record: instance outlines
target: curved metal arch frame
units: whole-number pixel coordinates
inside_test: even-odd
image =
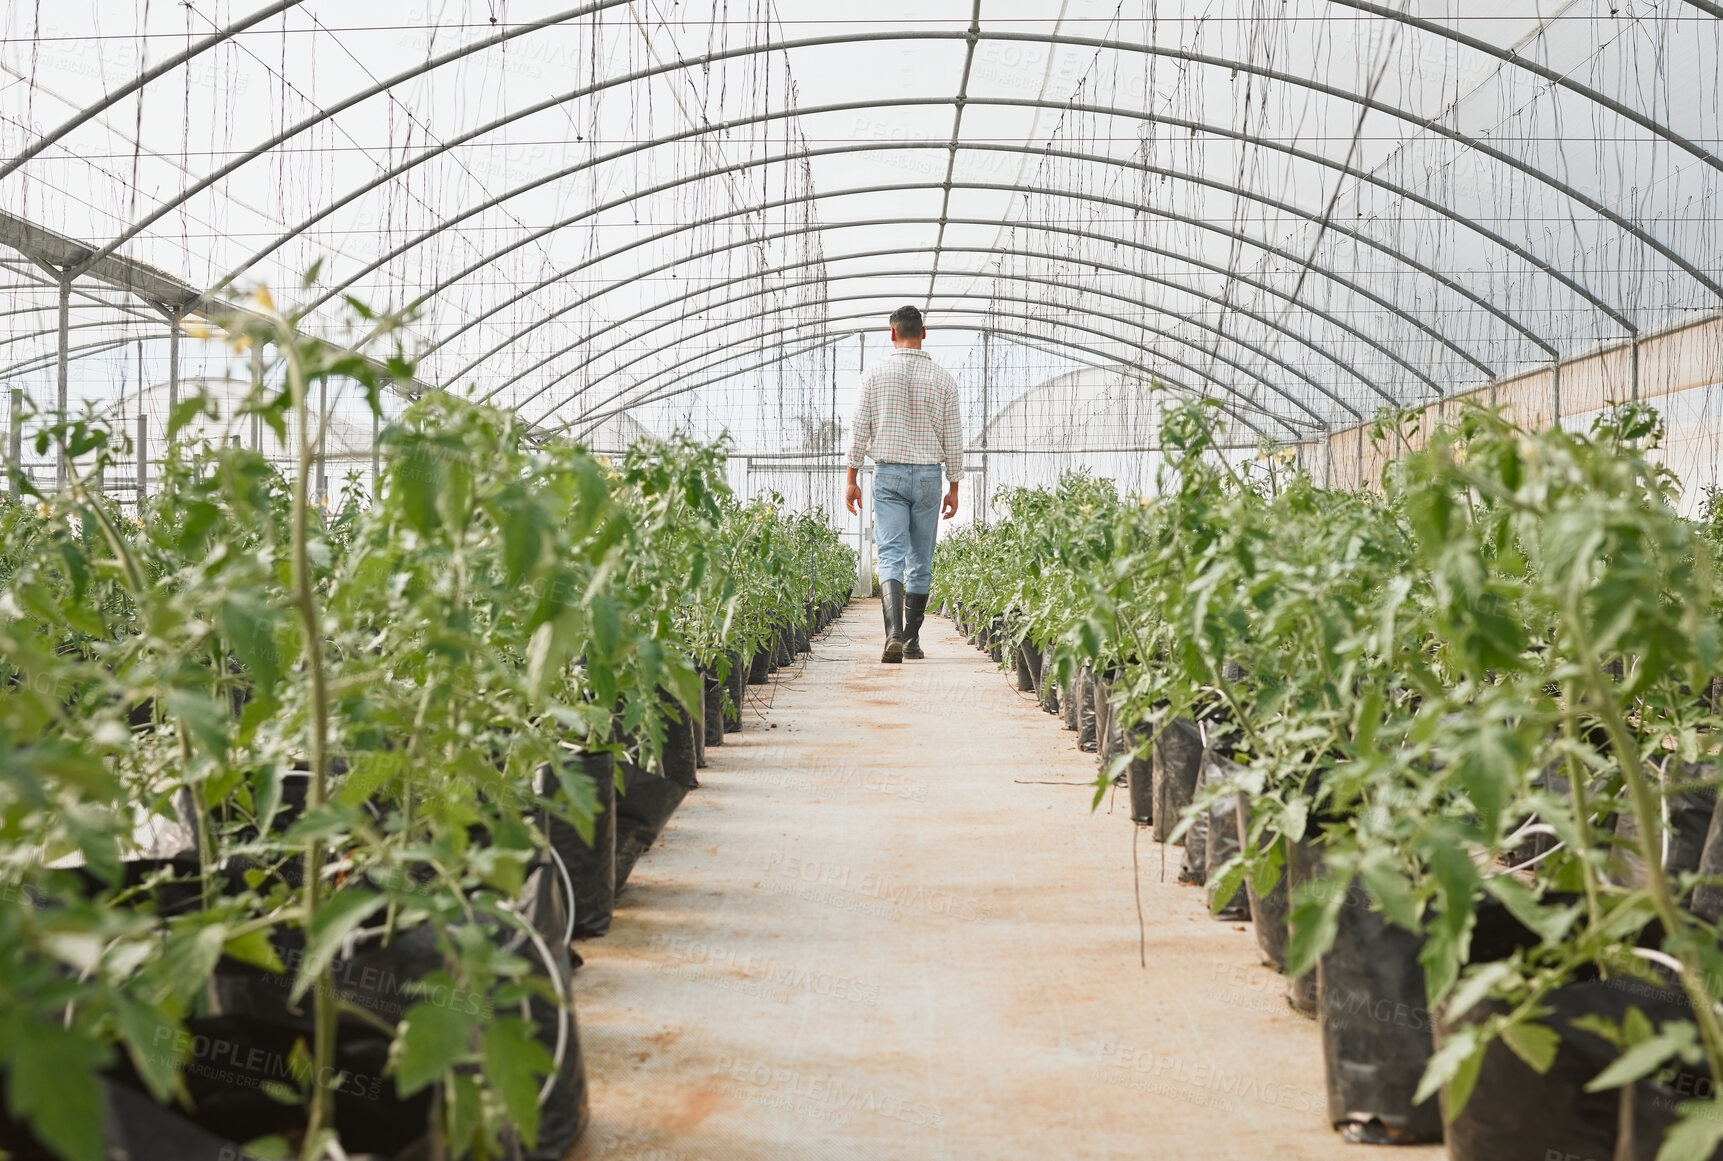
[[[1293,420],[1268,409],[1242,392],[1236,385],[1225,383],[1186,362],[1129,337],[1063,320],[1050,323],[1042,316],[1000,310],[990,305],[998,300],[1035,306],[1041,300],[1016,296],[994,296],[990,298],[972,294],[948,295],[957,302],[975,301],[989,305],[981,307],[952,307],[943,309],[955,314],[995,315],[1088,334],[1170,363],[1187,371],[1246,404],[1264,418],[1279,424],[1294,435],[1299,435],[1299,425]],[[605,406],[626,394],[668,376],[680,373],[691,363],[713,357],[730,358],[729,352],[754,340],[784,333],[810,324],[798,320],[772,330],[755,332],[723,345],[697,352],[681,361],[655,371],[601,401],[597,406]],[[1232,368],[1245,378],[1265,388],[1271,396],[1292,403],[1311,417],[1310,430],[1327,430],[1329,425],[1308,408],[1277,388],[1258,371],[1253,370],[1214,351],[1198,347],[1176,336],[1165,335]],[[879,293],[827,297],[826,304],[883,300]],[[693,339],[725,329],[754,322],[747,319],[731,319],[716,324],[688,338]],[[558,402],[533,422],[541,424],[558,410],[574,402],[576,397],[572,395]],[[1098,313],[1094,316],[1129,327],[1139,326],[1132,321]],[[922,271],[913,271],[899,277],[919,277]],[[1047,342],[1060,343],[1059,338],[1047,338]],[[875,316],[857,315],[861,319]]]
[[[1504,49],[1433,21],[1362,0],[1325,0],[1331,4],[1351,8],[1380,19],[1392,21],[1447,40],[1532,74],[1551,85],[1574,93],[1668,141],[1711,167],[1723,173],[1723,159],[1660,123],[1557,70],[1529,59],[1516,50]],[[1716,17],[1723,14],[1714,8],[1701,8]]]
[[[1419,265],[1419,270],[1426,270],[1433,280],[1454,290],[1457,295],[1475,304],[1507,324],[1553,358],[1557,353],[1555,348],[1502,312],[1491,303],[1466,289],[1453,283],[1444,276]],[[828,192],[817,196],[822,199],[880,192],[901,192],[909,190],[930,190],[943,188],[943,183],[916,183],[876,187],[862,187]],[[983,189],[1007,192],[1022,192],[1026,190],[1058,197],[1063,191],[1038,187],[963,182],[953,184],[954,188]],[[1095,195],[1083,195],[1082,201],[1113,205],[1121,209],[1144,210],[1134,204]],[[426,294],[431,298],[466,275],[465,271],[447,279]],[[548,229],[562,228],[592,213],[600,212],[609,205],[577,216]],[[534,323],[510,336],[511,342],[540,324]],[[1345,227],[1332,227],[1336,233],[1349,234]],[[1409,259],[1396,255],[1403,262],[1411,264]],[[1266,248],[1266,244],[1252,242]]]
[[[1309,438],[1310,432],[1328,431],[1328,426],[1319,421],[1309,424],[1305,431],[1292,419],[1269,410],[1246,394],[1236,385],[1223,382],[1211,374],[1144,344],[1113,333],[1071,323],[1060,323],[1052,325],[1091,335],[1135,351],[1139,357],[1147,355],[1171,364],[1212,385],[1216,390],[1237,400],[1245,409],[1241,412],[1235,404],[1231,411],[1242,420],[1245,414],[1251,414],[1279,425],[1294,438]],[[610,395],[592,405],[583,416],[595,408],[608,407],[630,392],[644,388],[650,392],[658,390],[657,380],[682,373],[689,365],[705,359],[715,360],[709,365],[692,373],[699,374],[730,359],[746,357],[746,353],[732,353],[754,340],[787,334],[807,324],[791,323],[770,330],[757,332],[690,356]],[[1032,314],[969,306],[949,308],[951,314],[1007,318],[1034,323],[1045,323],[1045,319]],[[1282,397],[1260,375],[1223,358],[1223,362],[1237,370],[1245,377],[1267,388],[1275,398]],[[1063,344],[1118,362],[1117,356],[1055,338],[1044,340],[1059,345]],[[1212,391],[1199,390],[1177,380],[1169,379],[1191,395],[1224,401]],[[660,398],[667,398],[683,392],[678,388],[661,395],[652,395],[644,400],[635,400],[621,406],[626,410]],[[570,396],[539,417],[535,424],[540,425],[564,405],[574,400]],[[858,312],[840,319],[841,324],[878,317],[874,314]],[[842,297],[835,301],[867,301],[877,297],[872,294]],[[1157,373],[1142,367],[1146,374]],[[996,328],[976,327],[978,331]],[[952,325],[943,329],[958,329]]]
[[[67,333],[99,329],[118,330],[133,325],[142,328],[148,327],[152,320],[141,316],[126,315],[120,319],[95,320],[68,324]],[[57,325],[48,329],[19,333],[10,333],[0,336],[0,348],[37,339],[45,339],[57,336],[62,332]],[[123,341],[134,341],[140,336],[128,334]]]
[[[310,302],[306,309],[315,310],[351,288],[354,284],[465,221],[496,208],[525,193],[604,164],[655,148],[664,141],[692,139],[706,130],[657,139],[541,175],[442,220],[433,229],[422,231],[376,258]],[[1478,234],[1538,271],[1553,278],[1604,313],[1628,334],[1636,331],[1630,320],[1569,277],[1505,238],[1417,193],[1307,152],[1289,150],[1269,140],[1169,119],[1168,124],[1179,124],[1280,150],[1305,161],[1378,185]],[[555,224],[532,231],[465,267],[421,295],[417,301],[427,301],[504,255],[539,240],[586,217],[625,206],[664,191],[745,169],[857,152],[854,145],[845,145],[792,151],[701,170],[613,200]],[[1243,190],[1182,170],[1046,147],[976,143],[963,145],[963,150],[1055,157],[1147,173],[1241,197],[1314,222],[1324,216],[1253,190]],[[1385,241],[1330,221],[1326,230],[1361,242],[1430,279],[1456,290],[1459,286]],[[802,114],[859,111],[865,109],[927,105],[941,102],[918,99],[852,103],[801,110]],[[1488,309],[1553,356],[1556,350],[1517,320],[1468,290],[1460,293]],[[869,151],[930,150],[946,148],[922,142],[881,142],[868,145]],[[990,188],[948,181],[894,186],[885,189]],[[986,99],[997,107],[1056,108],[1052,103],[1013,99]],[[1097,106],[1093,111],[1102,115],[1154,120],[1151,116]],[[1670,260],[1708,286],[1715,286],[1670,251]],[[838,195],[815,193],[806,198],[784,199],[784,205],[811,202]],[[1068,196],[1089,201],[1092,195],[1070,190]],[[718,128],[751,124],[756,119],[741,119]],[[1104,204],[1125,205],[1119,201],[1092,196]],[[1723,285],[1715,290],[1723,298]]]
[[[809,353],[833,342],[876,329],[859,328],[828,333],[803,349],[743,368],[731,368],[696,383],[682,383],[672,388],[604,412],[589,412],[545,433],[553,437],[583,424],[590,429],[610,418],[636,408],[685,394]],[[1053,340],[1056,346],[1085,353],[1103,361],[1102,366],[1124,367],[1137,373],[1147,380],[1164,382],[1171,389],[1194,398],[1215,398],[1209,393],[1193,389],[1177,379],[1134,363],[1124,363],[1108,352],[1066,340]],[[1215,399],[1224,412],[1265,440],[1281,443],[1250,419],[1261,412],[1241,411],[1224,399]],[[969,323],[948,323],[936,329],[976,333],[996,329]],[[858,313],[827,321],[841,325],[858,322],[873,316]],[[1021,336],[1003,336],[1004,341],[1017,342]],[[761,337],[771,337],[784,332],[780,329]],[[1296,429],[1279,421],[1297,436]],[[1312,434],[1318,439],[1325,433],[1319,431]],[[1022,315],[1009,315],[1015,318],[1028,318]]]
[[[1396,259],[1497,318],[1553,358],[1558,350],[1486,299],[1437,272],[1379,242],[1339,224],[1328,228],[1339,235],[1353,238]],[[674,188],[700,178],[681,178],[624,198],[601,204],[533,231],[492,252],[486,259],[449,276],[419,297],[418,302],[429,301],[473,272],[508,252],[609,209],[629,204],[640,197]],[[821,201],[833,198],[885,192],[899,192],[943,189],[945,184],[929,182],[853,188],[819,193],[808,199],[782,199],[786,202]],[[1066,196],[1067,191],[1054,188],[972,182],[952,182],[953,188],[1036,193],[1051,197]],[[1152,214],[1154,209],[1099,195],[1071,193],[1073,200]],[[1246,195],[1256,201],[1279,208],[1293,216],[1314,220],[1314,215],[1260,195]],[[773,157],[735,165],[739,169],[778,162],[780,158]],[[341,290],[350,288],[355,279],[349,279],[339,288],[324,296],[324,300]],[[1251,244],[1268,250],[1267,243],[1252,240]],[[1223,189],[1219,183],[1207,183]]]
[[[143,71],[130,82],[115,89],[43,135],[12,158],[0,165],[0,181],[79,127],[156,80],[268,18],[300,5],[304,0],[277,0],[273,4],[231,23],[162,62]]]
[[[535,21],[527,22],[466,46],[456,48],[401,71],[329,106],[319,107],[317,113],[276,134],[202,178],[128,227],[112,240],[69,271],[74,278],[102,259],[110,256],[128,241],[191,199],[265,154],[343,112],[443,66],[538,30],[559,25],[612,8],[627,5],[632,0],[592,0],[587,4]]]
[[[158,342],[167,341],[167,334],[154,335],[135,335],[118,338],[103,339],[68,347],[68,358],[73,361],[108,350],[125,348],[141,342]],[[36,371],[51,368],[58,360],[58,351],[35,355],[0,368],[0,382]]]
[[[1554,189],[1647,244],[1719,297],[1723,297],[1723,288],[1645,230],[1551,174],[1519,160],[1479,139],[1469,138],[1430,119],[1356,93],[1244,61],[1152,45],[1097,38],[1023,33],[926,30],[897,30],[887,34],[870,33],[808,38],[725,50],[670,64],[660,64],[565,93],[513,112],[419,154],[386,172],[376,182],[333,204],[277,239],[259,255],[267,254],[320,219],[322,215],[416,165],[516,120],[606,89],[628,85],[669,72],[757,54],[850,43],[907,40],[958,41],[976,37],[1003,42],[1068,45],[1164,57],[1217,68],[1246,72],[1273,81],[1307,89],[1381,113],[1471,148]],[[466,54],[468,50],[457,50],[384,82],[329,110],[329,116],[351,106],[350,102],[375,96],[395,85]],[[1699,148],[1651,121],[1642,126],[1679,144],[1691,152]],[[1564,86],[1608,106],[1610,99],[1576,82]],[[238,165],[274,147],[268,144],[231,164]],[[319,119],[313,117],[292,132],[298,133],[315,125]],[[594,9],[609,7],[621,0],[602,0]],[[193,196],[202,189],[195,187],[181,197]],[[178,200],[157,213],[172,211]],[[1698,149],[1698,156],[1712,158],[1708,152]],[[570,17],[549,18],[547,25]],[[240,271],[259,259],[254,255]],[[1440,33],[1440,25],[1426,30]],[[883,101],[871,107],[887,107]]]
[[[1173,316],[1236,345],[1299,378],[1356,420],[1362,420],[1361,412],[1295,366],[1234,335],[1230,335],[1213,325],[1145,304],[1111,290],[1073,286],[1048,277],[1013,275],[1001,278],[1008,283],[1026,283],[1066,290],[1141,307],[1148,313]],[[777,266],[692,290],[676,298],[657,302],[626,318],[614,320],[605,330],[625,326],[672,304],[751,280],[804,270],[810,266],[902,255],[900,248],[828,256]],[[563,371],[513,406],[525,406],[563,381],[628,345],[667,327],[683,323],[690,314],[717,309],[754,298],[756,291],[701,305],[698,310],[659,321],[641,331],[625,336],[621,341]],[[914,277],[924,272],[917,270],[863,271],[835,276],[822,269],[816,277],[774,284],[773,290],[789,290],[811,285],[848,283],[857,279]],[[1401,405],[1396,397],[1313,340],[1301,339],[1302,344],[1342,369],[1391,406]],[[1094,311],[1095,316],[1145,331],[1217,357],[1218,353],[1202,347],[1188,338],[1114,313]],[[484,402],[537,370],[586,344],[590,335],[561,348],[514,375],[479,398]],[[1172,288],[1209,302],[1220,300],[1186,287],[1165,283]],[[1095,264],[1158,284],[1166,281],[1105,264]],[[948,248],[947,253],[996,253],[981,247]],[[604,379],[620,373],[648,354],[605,372]],[[1230,308],[1273,329],[1273,324],[1240,307]],[[1320,423],[1322,418],[1300,404],[1298,408]],[[991,295],[1005,301],[1030,301],[1007,296]]]
[[[1290,402],[1311,419],[1311,426],[1321,428],[1330,426],[1321,416],[1275,388],[1262,374],[1179,335],[1159,328],[1147,326],[1111,313],[1092,311],[1090,316],[1166,339],[1226,364],[1243,375],[1267,388],[1274,396]],[[1225,385],[1192,365],[1152,347],[1115,334],[1077,325],[1064,320],[1049,322],[1044,318],[1039,320],[1052,327],[1083,331],[1129,346],[1180,367],[1234,394],[1238,394],[1237,388]],[[1246,342],[1238,345],[1292,375],[1316,386],[1309,376],[1292,366],[1265,354]],[[1041,300],[1016,296],[997,295],[986,297],[966,294],[953,297],[960,301],[1007,302],[1036,305]],[[542,386],[531,395],[513,405],[516,409],[533,401],[581,368],[574,368]],[[754,320],[732,319],[717,323],[689,337],[693,340],[739,325],[746,325]],[[588,390],[658,352],[645,353],[609,372],[582,391]],[[826,297],[824,303],[881,300],[886,297],[877,293]],[[1294,431],[1297,426],[1285,417],[1252,400],[1250,404],[1262,413]],[[696,353],[688,361],[727,351],[746,343],[747,338]],[[634,390],[643,382],[649,382],[680,368],[682,364],[677,364],[668,370],[653,372],[623,391]],[[1357,421],[1362,418],[1360,413],[1342,400],[1333,399],[1338,405]],[[920,277],[924,271],[891,272],[883,277]],[[571,400],[566,400],[548,409],[540,420],[553,414]],[[795,285],[805,285],[819,281],[814,278]],[[742,296],[729,302],[747,301],[748,296]],[[1317,387],[1325,396],[1327,391]]]
[[[857,42],[883,42],[906,39],[944,41],[978,38],[1008,42],[1069,45],[1158,56],[1242,72],[1327,95],[1387,115],[1459,142],[1547,184],[1653,248],[1716,295],[1723,298],[1723,288],[1651,235],[1547,172],[1528,166],[1482,141],[1469,138],[1428,118],[1421,122],[1410,113],[1357,93],[1243,61],[1159,46],[1088,37],[1028,33],[928,30],[895,30],[887,34],[871,33],[786,40],[725,50],[631,74],[604,83],[607,88],[677,69],[686,69],[740,57]],[[215,171],[132,225],[70,272],[75,276],[93,262],[104,258],[175,208],[269,150],[345,110],[438,67],[535,30],[626,3],[628,0],[596,0],[587,6],[528,24],[430,59],[331,105]],[[578,91],[551,104],[579,98]],[[1656,132],[1667,139],[1670,134],[1660,127]]]
[[[1491,245],[1555,281],[1630,333],[1634,326],[1627,317],[1567,273],[1512,240],[1422,194],[1374,174],[1275,139],[1215,125],[1119,107],[1009,98],[969,98],[967,103],[985,107],[1050,109],[1164,124],[1270,150],[1381,189],[1475,233]],[[537,176],[441,223],[437,231],[425,231],[311,304],[313,310],[353,283],[434,238],[441,230],[506,203],[513,198],[591,169],[674,142],[694,139],[704,135],[794,117],[941,104],[941,99],[903,98],[884,101],[847,102],[789,110],[777,110],[669,135]],[[963,143],[955,148],[960,152],[1004,152],[1065,159],[1214,186],[1182,171],[1128,160],[1047,147]],[[916,141],[871,143],[863,151],[945,151],[953,148],[945,143]],[[846,146],[828,152],[853,153],[856,147]],[[828,151],[809,151],[807,157],[824,156]],[[1233,196],[1250,196],[1223,186]],[[935,255],[944,249],[942,240],[936,244]],[[1387,251],[1400,258],[1399,250]]]
[[[889,226],[926,226],[938,224],[935,218],[853,220],[834,227],[801,227],[735,241],[681,257],[623,279],[553,311],[548,317],[559,317],[639,279],[652,277],[687,263],[746,246],[793,237],[816,230],[866,228]],[[1235,280],[1254,289],[1295,303],[1287,291],[1216,265],[1129,239],[1123,239],[1045,223],[1030,223],[1024,228],[1037,234],[1061,234],[1098,241],[1109,241],[1129,249],[1164,257]],[[537,291],[647,243],[638,241],[552,275],[529,290],[517,293],[507,303],[469,321],[442,336],[426,350],[427,356],[497,311],[515,305]],[[1443,393],[1437,382],[1380,341],[1316,306],[1300,303],[1300,310],[1324,321],[1369,346],[1430,386],[1438,395]],[[443,379],[445,388],[508,346],[512,335]],[[1057,261],[1061,256],[1024,249],[1004,252],[1005,256]],[[988,226],[999,224],[985,219],[947,217],[947,224]],[[1302,343],[1306,341],[1301,332],[1279,328]],[[1486,365],[1468,360],[1491,378],[1494,372]],[[952,253],[972,252],[972,247],[946,247]],[[1108,266],[1136,277],[1149,277],[1139,272]],[[674,231],[653,236],[648,242],[675,235]],[[1177,289],[1192,289],[1169,280],[1167,284]],[[1440,338],[1440,332],[1425,330],[1431,337]],[[953,275],[975,275],[970,270]],[[998,254],[1000,250],[977,251]]]

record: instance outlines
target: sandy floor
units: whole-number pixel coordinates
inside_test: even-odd
[[[623,895],[611,935],[586,944],[575,986],[595,1120],[572,1160],[683,1161],[1146,1158],[1198,1161],[1325,1158],[1431,1161],[1440,1149],[1376,1150],[1342,1144],[1326,1125],[1318,1031],[1284,1007],[1282,980],[1260,964],[1248,926],[1209,920],[1199,890],[1175,887],[1176,851],[1161,881],[1161,850],[1144,833],[1138,841],[1148,969],[1139,966],[1130,823],[1124,799],[1089,812],[1094,758],[939,618],[923,632],[929,660],[880,667],[877,602],[854,605],[800,666],[757,688],[743,733],[731,734]]]

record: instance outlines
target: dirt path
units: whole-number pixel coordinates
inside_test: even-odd
[[[587,944],[575,985],[595,1117],[577,1161],[876,1161],[1140,1158],[1201,1161],[1360,1157],[1367,1149],[1342,1144],[1326,1125],[1317,1029],[1284,1007],[1282,980],[1260,965],[1249,928],[1207,919],[1200,891],[1174,886],[1176,851],[1160,881],[1160,849],[1144,834],[1139,843],[1148,968],[1140,968],[1127,804],[1088,811],[1095,759],[939,618],[924,631],[928,661],[878,666],[878,603],[852,606],[801,665],[755,693],[744,732],[730,736],[624,893],[611,935]],[[1395,1161],[1432,1161],[1440,1149],[1394,1150]]]

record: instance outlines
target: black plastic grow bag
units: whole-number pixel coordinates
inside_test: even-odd
[[[751,656],[747,674],[747,683],[754,685],[765,684],[769,682],[771,671],[774,667],[769,646],[763,646]]]
[[[1423,938],[1389,923],[1383,915],[1364,904],[1361,898],[1341,906],[1335,943],[1319,960],[1320,1022],[1330,1123],[1351,1143],[1412,1144],[1443,1140],[1441,1108],[1434,1098],[1417,1105],[1412,1100],[1434,1049],[1422,967],[1418,960]],[[1506,1153],[1492,1153],[1491,1158],[1506,1158]]]
[[[622,761],[623,787],[617,803],[617,843],[616,876],[617,892],[622,890],[637,860],[657,839],[668,820],[687,793],[686,787],[627,761]]]
[[[1284,974],[1289,914],[1288,875],[1285,863],[1286,845],[1276,836],[1264,836],[1263,850],[1278,853],[1283,859],[1272,888],[1260,895],[1246,876],[1246,891],[1250,917],[1256,941],[1265,965]],[[1249,797],[1241,791],[1236,800],[1237,825],[1241,841],[1248,840],[1249,818]]]
[[[725,726],[723,711],[725,684],[714,672],[703,676],[703,741],[707,747],[723,745]]]
[[[1286,854],[1285,878],[1288,894],[1288,906],[1300,885],[1315,881],[1320,875],[1320,853],[1311,841],[1294,842],[1283,840]],[[1288,1006],[1299,1014],[1311,1019],[1318,1018],[1320,1006],[1319,972],[1313,968],[1301,976],[1288,978],[1287,997]]]
[[[1054,679],[1053,658],[1053,650],[1050,648],[1040,651],[1037,662],[1038,684],[1041,708],[1048,713],[1057,715],[1061,713],[1061,694],[1058,682]]]
[[[725,732],[739,731],[742,727],[742,712],[747,700],[747,686],[749,682],[749,660],[738,652],[729,653],[731,667],[726,679],[729,704],[722,719]]]
[[[1183,813],[1193,800],[1203,752],[1202,738],[1195,722],[1183,718],[1174,720],[1158,733],[1154,741],[1152,775],[1154,790],[1153,814],[1157,841],[1183,843],[1184,839],[1170,840],[1168,836],[1176,829]]]
[[[1623,1095],[1613,1090],[1587,1094],[1584,1087],[1618,1057],[1618,1051],[1601,1037],[1573,1026],[1574,1019],[1592,1014],[1619,1023],[1630,1006],[1637,1006],[1656,1022],[1661,990],[1629,980],[1592,980],[1565,986],[1547,994],[1542,1003],[1550,1012],[1538,1021],[1557,1033],[1559,1041],[1553,1065],[1540,1075],[1498,1040],[1487,1047],[1470,1100],[1449,1120],[1446,1145],[1450,1161],[1495,1161],[1525,1157],[1541,1160],[1545,1157],[1616,1158]],[[1479,1019],[1501,1008],[1486,1001],[1465,1014],[1466,1021]]]
[[[1716,808],[1716,794],[1709,789],[1692,789],[1668,795],[1666,799],[1670,825],[1663,838],[1663,866],[1671,875],[1699,870]],[[1614,830],[1615,845],[1609,859],[1612,876],[1625,885],[1634,888],[1644,887],[1645,867],[1638,848],[1638,824],[1632,812],[1622,812],[1617,818]],[[1672,778],[1682,782],[1699,780],[1715,769],[1694,765],[1672,774]]]
[[[1692,892],[1691,907],[1693,913],[1713,924],[1723,918],[1723,810],[1714,810],[1709,823],[1696,870],[1702,876],[1712,881],[1699,883]]]
[[[665,777],[688,789],[698,788],[697,772],[698,762],[694,723],[688,713],[677,703],[666,695],[661,700],[665,736],[661,759],[661,768]]]
[[[1080,670],[1077,678],[1078,696],[1077,717],[1078,749],[1092,753],[1097,747],[1097,703],[1095,674],[1086,662]]]
[[[1041,684],[1042,651],[1031,641],[1026,639],[1018,645],[1020,664],[1020,690],[1026,692],[1038,692]],[[1026,668],[1029,680],[1027,685],[1021,685],[1022,668]]]
[[[189,1118],[179,1108],[157,1105],[152,1098],[129,1083],[110,1078],[100,1080],[104,1137],[103,1157],[124,1161],[251,1161],[236,1140],[216,1136]],[[60,1156],[41,1143],[24,1124],[12,1121],[0,1107],[0,1146],[12,1161],[61,1161]]]
[[[572,825],[547,813],[542,821],[551,846],[561,860],[570,885],[573,908],[573,937],[579,939],[602,937],[607,933],[613,916],[616,881],[617,814],[613,756],[608,753],[589,753],[580,755],[581,772],[594,781],[599,811],[594,823],[594,842],[588,846]]]
[[[1022,692],[1032,692],[1036,687],[1036,679],[1031,647],[1026,641],[1015,646],[1012,651],[1017,681],[1017,691]]]
[[[1241,885],[1223,902],[1217,892],[1220,869],[1240,853],[1241,847],[1235,798],[1219,798],[1202,810],[1187,833],[1185,870],[1180,877],[1181,882],[1204,884],[1210,913],[1217,920],[1238,921],[1249,917],[1247,897]],[[1237,769],[1229,760],[1211,750],[1205,749],[1199,770],[1197,794],[1233,776]]]
[[[1139,825],[1151,825],[1154,821],[1154,789],[1152,753],[1152,729],[1145,724],[1132,727],[1127,738],[1132,754],[1126,768],[1126,774],[1132,820]]]
[[[337,1065],[350,1079],[335,1096],[335,1123],[349,1152],[395,1156],[413,1147],[426,1133],[430,1109],[428,1089],[403,1100],[385,1074],[392,1035],[377,1024],[395,1025],[422,996],[413,985],[445,966],[433,929],[423,925],[400,931],[385,945],[381,928],[374,923],[355,933],[330,969],[333,987],[344,1008],[338,1020]],[[308,996],[291,1001],[290,976],[223,959],[212,978],[209,991],[210,1015],[187,1023],[187,1031],[209,1045],[204,1067],[188,1067],[183,1074],[196,1103],[196,1121],[217,1134],[244,1140],[270,1133],[290,1133],[304,1121],[300,1107],[280,1105],[261,1090],[260,1081],[283,1069],[295,1042],[312,1036],[313,1000]],[[522,1154],[526,1161],[558,1161],[577,1140],[588,1120],[586,1084],[573,1001],[565,1011],[536,1000],[524,1011],[547,1049],[560,1056],[561,1064],[540,1101],[541,1125],[537,1147]],[[552,859],[532,869],[515,904],[525,926],[499,922],[491,936],[502,950],[525,960],[563,996],[569,996],[569,914],[565,879]],[[292,969],[304,944],[300,930],[283,930],[271,937],[279,956]],[[472,1015],[487,1015],[490,1001],[485,996],[453,993],[431,1001],[465,1006]],[[193,1065],[206,1055],[193,1050]]]

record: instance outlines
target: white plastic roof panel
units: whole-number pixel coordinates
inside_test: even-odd
[[[412,310],[421,381],[513,407],[547,432],[686,429],[773,455],[849,410],[860,358],[883,347],[883,315],[902,301],[922,305],[975,414],[1083,367],[1223,400],[1233,436],[1295,441],[1716,312],[1723,293],[1719,217],[1722,20],[1698,1],[1288,0],[1271,11],[1235,0],[964,0],[856,5],[817,0],[552,0],[338,3],[333,0],[86,0],[76,5],[8,5],[0,15],[0,249],[0,374],[46,410],[56,406],[60,281],[68,281],[67,405],[152,411],[168,369],[169,311],[242,299],[260,283],[291,299],[305,271],[321,262],[310,326],[332,337],[345,332],[344,296]],[[230,379],[233,359],[219,343],[184,338],[181,381]],[[104,259],[160,274],[121,285],[95,277]],[[68,243],[46,255],[30,230],[54,231]]]

